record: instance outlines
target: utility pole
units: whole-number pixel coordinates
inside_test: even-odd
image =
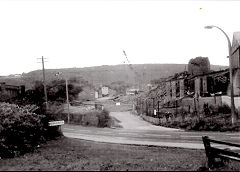
[[[236,121],[235,106],[234,100],[234,96],[233,79],[233,75],[232,58],[232,46],[230,40],[228,36],[220,27],[211,25],[212,26],[205,26],[205,29],[209,29],[216,28],[220,30],[225,36],[227,39],[228,43],[228,47],[229,57],[228,55],[229,61],[229,69],[230,81],[229,85],[230,83],[230,91],[231,105],[231,109],[232,125],[234,126]]]
[[[69,99],[68,86],[68,82],[67,77],[64,77],[65,79],[66,94],[66,100],[67,98],[66,102],[68,107],[68,117],[67,115],[68,121],[68,125],[70,121],[70,108]],[[62,72],[59,72],[54,75],[59,77],[59,75],[62,75],[62,79],[63,79],[63,75]]]
[[[65,79],[66,83],[66,95],[68,108],[68,125],[70,121],[70,114],[69,111],[70,113],[69,106],[69,101],[68,88],[68,81],[69,80]]]
[[[43,77],[44,91],[45,98],[46,110],[48,109],[48,102],[47,93],[46,84],[45,73],[44,60],[43,55],[42,58],[37,58],[42,60],[41,64],[42,62],[42,67]]]

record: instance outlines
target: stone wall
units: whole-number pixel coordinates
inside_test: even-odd
[[[176,120],[180,120],[178,121],[182,120],[180,119],[181,117],[174,118],[171,116],[168,117],[168,118],[165,116],[160,118],[156,118],[144,115],[139,115],[143,118],[142,119],[155,125],[159,125],[165,123],[169,121],[170,122],[174,120],[174,119]]]
[[[197,78],[194,80],[195,84],[195,97],[199,96],[200,94],[200,78]]]
[[[170,101],[171,99],[171,82],[169,81],[170,82],[166,82],[166,101]]]
[[[156,118],[144,115],[140,115],[144,120],[156,125],[159,125],[160,123],[160,122],[159,118]]]
[[[203,83],[202,81],[203,91],[202,89],[203,93],[207,93],[208,92],[207,87],[207,76],[205,76],[202,78],[203,80],[202,79]]]
[[[184,97],[184,89],[185,91],[184,84],[184,79],[181,79],[179,82],[180,87],[179,85],[180,89],[180,98]]]
[[[233,81],[234,95],[236,96],[240,96],[240,68],[236,69],[235,69],[233,73]]]
[[[186,98],[182,99],[181,103],[180,101],[180,105],[185,111],[193,113],[195,109],[196,110],[197,110],[201,112],[203,111],[204,104],[208,104],[208,106],[212,105],[213,106],[222,106],[222,100],[221,96],[216,96],[212,97],[199,97],[198,99],[194,98]]]
[[[176,81],[172,81],[171,83],[172,93],[172,99],[176,99]]]

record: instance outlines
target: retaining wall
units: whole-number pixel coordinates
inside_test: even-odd
[[[160,124],[160,120],[158,118],[154,118],[149,116],[144,115],[140,115],[144,120],[156,125]]]
[[[222,96],[216,96],[212,97],[199,97],[198,99],[190,98],[186,98],[182,99],[181,103],[180,104],[181,107],[187,111],[192,112],[195,110],[195,106],[196,108],[196,110],[203,111],[203,108],[204,104],[208,104],[208,106],[212,105],[213,106],[222,106]]]

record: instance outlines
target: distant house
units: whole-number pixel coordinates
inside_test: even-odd
[[[99,98],[98,92],[96,90],[95,93],[95,99]]]
[[[103,86],[101,89],[102,98],[103,97],[104,97],[109,95],[109,88],[107,86]]]

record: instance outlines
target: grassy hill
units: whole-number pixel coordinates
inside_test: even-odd
[[[128,65],[123,64],[121,65],[113,65],[109,66],[107,65],[91,67],[79,68],[50,69],[46,69],[45,74],[46,72],[46,78],[47,82],[59,78],[55,74],[58,72],[62,72],[62,76],[67,78],[74,77],[84,80],[93,85],[98,86],[101,84],[110,84],[117,81],[123,81],[131,85],[136,84],[145,84],[150,83],[151,80],[156,79],[167,77],[179,72],[181,72],[187,69],[187,64],[133,64],[132,67]],[[0,77],[0,82],[4,81],[8,84],[12,84],[17,85],[24,84],[28,89],[32,86],[35,80],[42,80],[42,70],[37,70],[28,73],[24,73],[21,77]],[[225,69],[228,67],[226,66],[211,65],[211,70],[218,70]]]

